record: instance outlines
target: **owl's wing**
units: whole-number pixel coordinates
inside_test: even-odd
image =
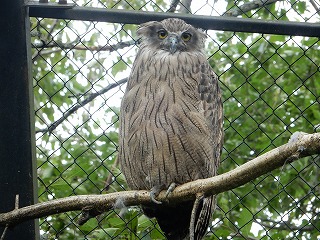
[[[220,89],[217,75],[213,71],[209,63],[201,64],[201,70],[200,83],[198,88],[200,96],[200,99],[202,103],[204,114],[208,125],[211,126],[212,132],[212,136],[213,146],[215,153],[214,159],[215,163],[214,175],[216,175],[216,171],[220,163],[220,157],[222,148],[223,140],[223,109]]]
[[[214,153],[214,165],[210,164],[208,165],[214,168],[209,170],[215,175],[217,174],[217,169],[220,164],[220,157],[222,148],[223,140],[223,110],[220,89],[218,83],[218,78],[211,68],[209,64],[207,63],[201,65],[201,70],[200,83],[198,87],[201,102],[205,118],[206,118],[208,126],[210,126],[212,131],[212,138]],[[216,205],[216,196],[204,197],[198,209],[196,218],[197,218],[195,227],[194,231],[194,235],[195,239],[201,239],[205,234],[207,230],[207,227],[211,218],[211,215]]]

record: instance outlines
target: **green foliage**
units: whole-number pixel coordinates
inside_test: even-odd
[[[119,125],[118,120],[120,99],[124,90],[124,85],[114,88],[84,104],[86,100],[94,94],[128,75],[137,49],[133,46],[116,48],[116,43],[134,40],[136,26],[130,25],[42,19],[31,19],[33,36],[32,41],[37,47],[33,48],[33,69],[35,104],[39,194],[39,202],[75,195],[122,191],[127,189],[125,180],[116,161]],[[220,79],[223,92],[225,121],[225,140],[220,173],[227,172],[257,156],[287,142],[292,133],[299,131],[312,133],[318,125],[320,117],[319,98],[320,94],[319,49],[319,40],[315,38],[210,31],[207,45],[209,61]],[[320,225],[317,215],[319,211],[319,155],[297,161],[263,176],[239,188],[220,194],[211,229],[206,239],[292,239],[317,239]],[[154,219],[147,219],[136,206],[125,209],[116,209],[90,220],[83,227],[75,224],[80,212],[71,212],[40,219],[41,236],[48,239],[165,239]],[[242,17],[286,20],[293,17],[304,16],[310,7],[304,1],[291,1],[290,8],[285,4],[270,5],[264,9],[246,12]],[[99,1],[99,6],[129,10],[166,11],[169,1]],[[227,1],[226,9],[235,9],[234,1]],[[64,120],[52,130],[52,123]],[[236,1],[239,6],[250,1]],[[104,51],[102,47],[111,47],[112,51]],[[95,6],[94,1],[88,1],[87,5]],[[41,47],[41,42],[49,47]]]

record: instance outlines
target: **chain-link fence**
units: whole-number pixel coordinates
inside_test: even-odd
[[[31,18],[33,78],[35,101],[37,159],[38,167],[39,202],[73,195],[106,193],[126,190],[127,186],[116,161],[117,151],[119,106],[138,46],[135,32],[137,25],[123,24],[121,19],[116,23],[43,18]],[[234,32],[207,30],[206,50],[209,62],[219,77],[223,95],[225,140],[219,173],[227,172],[257,156],[287,142],[291,134],[297,131],[312,133],[317,131],[320,121],[320,104],[319,38],[292,36],[251,33],[237,32],[242,27],[239,19],[239,26],[234,25]],[[218,208],[214,213],[206,239],[320,239],[319,205],[319,156],[305,158],[263,176],[239,188],[218,195]],[[73,1],[78,6],[149,12],[149,17],[155,12],[187,12],[194,15],[226,16],[233,18],[296,21],[310,23],[319,22],[319,1],[303,1],[177,1],[88,1]],[[155,220],[146,218],[137,206],[126,209],[107,212],[81,226],[76,223],[80,212],[70,212],[40,219],[40,234],[43,239],[165,239]]]

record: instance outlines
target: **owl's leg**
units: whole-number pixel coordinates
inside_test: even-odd
[[[163,203],[155,199],[156,197],[157,196],[158,196],[161,191],[165,189],[165,185],[157,185],[153,187],[152,188],[150,192],[150,197],[153,202],[157,204],[161,204]]]

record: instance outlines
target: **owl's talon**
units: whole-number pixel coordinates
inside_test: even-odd
[[[155,193],[150,192],[150,197],[152,201],[153,202],[157,204],[162,204],[162,202],[155,199],[156,195]]]
[[[152,188],[150,192],[150,197],[152,201],[153,202],[157,204],[162,204],[162,202],[155,199],[156,197],[157,196],[158,196],[161,191],[162,189],[163,191],[163,186],[156,186]]]
[[[174,182],[170,184],[166,192],[166,193],[165,197],[167,198],[173,191],[176,187],[176,182],[175,184]]]

